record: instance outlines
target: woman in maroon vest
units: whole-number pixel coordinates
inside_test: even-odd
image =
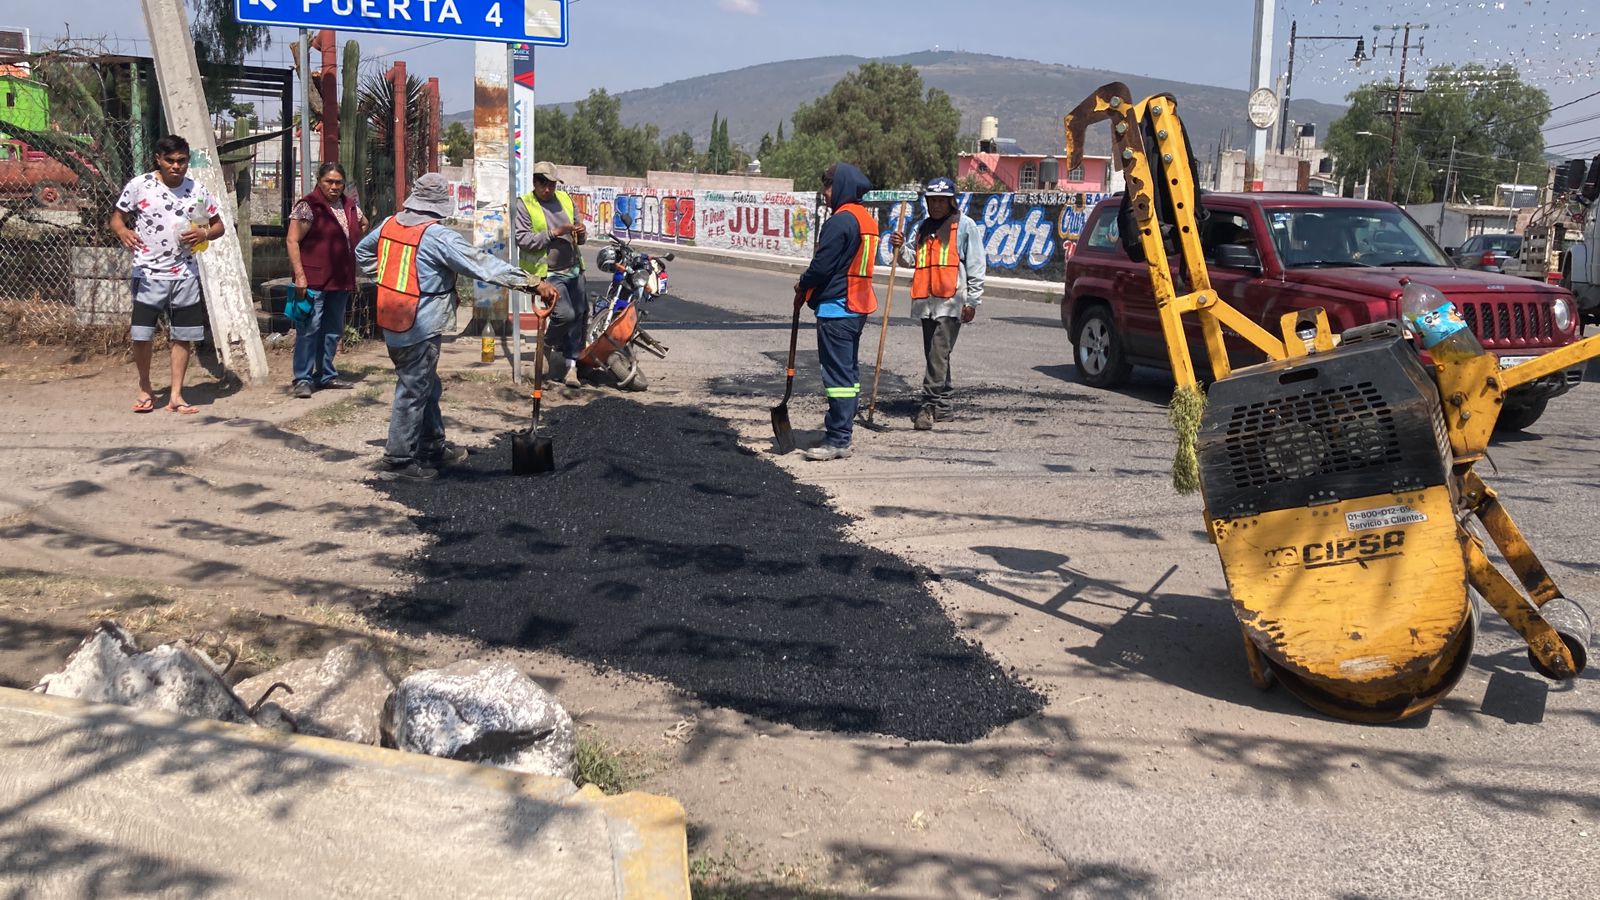
[[[297,398],[309,398],[315,389],[348,388],[352,385],[339,379],[333,360],[344,328],[347,307],[356,286],[357,268],[353,251],[369,224],[353,196],[345,192],[345,171],[338,162],[325,162],[319,169],[317,187],[296,203],[290,215],[287,234],[287,250],[296,290],[313,294],[311,318],[296,322],[297,334],[293,357],[293,393]]]

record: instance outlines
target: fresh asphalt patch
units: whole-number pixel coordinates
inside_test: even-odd
[[[542,478],[510,476],[508,437],[431,483],[380,483],[389,496],[416,511],[416,522],[434,543],[409,563],[419,577],[415,591],[378,604],[381,615],[410,625],[517,647],[552,649],[597,665],[657,677],[706,702],[805,729],[880,733],[915,740],[966,742],[1042,709],[1044,698],[959,634],[913,565],[847,537],[851,519],[833,508],[820,488],[799,482],[773,461],[742,447],[727,422],[699,410],[608,398],[552,412],[540,430],[554,439],[558,471]]]

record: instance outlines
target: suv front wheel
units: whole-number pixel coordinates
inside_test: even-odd
[[[1080,315],[1071,335],[1071,341],[1074,347],[1074,362],[1084,384],[1099,388],[1116,388],[1127,382],[1132,366],[1127,361],[1120,336],[1110,309],[1102,304],[1086,308]]]
[[[1548,397],[1516,401],[1508,400],[1504,403],[1495,425],[1496,431],[1509,432],[1522,431],[1532,426],[1545,412],[1548,402]]]

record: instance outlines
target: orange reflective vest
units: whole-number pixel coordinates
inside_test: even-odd
[[[436,222],[427,222],[412,226],[401,225],[392,217],[382,225],[377,248],[377,321],[380,327],[389,332],[406,332],[414,326],[422,293],[420,287],[416,262],[417,249],[425,231]]]
[[[943,234],[936,232],[921,242],[917,251],[915,272],[912,280],[911,295],[912,300],[929,298],[948,299],[956,297],[960,274],[960,263],[958,241],[960,214],[951,215],[948,228]]]
[[[849,203],[840,207],[835,213],[848,212],[855,218],[860,228],[861,238],[858,251],[847,272],[847,285],[846,306],[849,311],[856,314],[865,315],[875,312],[877,304],[873,282],[873,274],[880,241],[878,221],[859,203]]]

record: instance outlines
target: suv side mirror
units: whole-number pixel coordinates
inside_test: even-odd
[[[1215,251],[1216,265],[1223,268],[1242,269],[1254,271],[1259,274],[1263,269],[1258,252],[1254,246],[1241,244],[1218,244]]]

